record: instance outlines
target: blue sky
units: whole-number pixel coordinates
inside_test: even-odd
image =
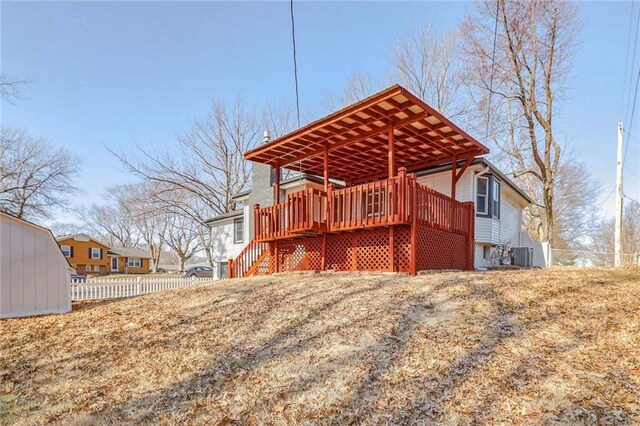
[[[292,103],[294,99],[288,2],[1,2],[1,67],[4,74],[33,79],[16,104],[2,103],[2,124],[23,128],[74,152],[83,160],[78,184],[84,192],[75,198],[76,203],[98,202],[108,186],[128,181],[106,147],[132,148],[135,143],[168,145],[198,117],[204,116],[213,100],[231,102],[239,95],[258,108],[265,103]],[[381,78],[388,68],[389,45],[404,32],[428,22],[440,30],[453,29],[472,5],[462,2],[300,3],[295,5],[301,107],[303,115],[312,116],[322,111],[325,97],[343,87],[354,72],[361,71]],[[631,2],[590,2],[581,4],[582,40],[576,55],[571,87],[558,115],[559,139],[570,144],[602,185],[602,215],[613,214],[612,188],[615,184],[616,122],[624,115],[621,102]],[[625,177],[625,193],[640,200],[640,105],[636,106],[635,128],[626,130],[628,146]],[[638,51],[635,73],[640,64]],[[57,219],[66,220],[63,213]]]

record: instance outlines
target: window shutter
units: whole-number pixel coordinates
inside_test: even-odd
[[[92,252],[91,247],[89,247],[88,250],[88,258],[90,259],[92,258],[91,254],[92,256],[91,250]]]
[[[103,250],[104,249],[100,248],[100,259],[103,259]]]
[[[74,254],[74,250],[73,246],[70,246],[70,257],[73,258]]]

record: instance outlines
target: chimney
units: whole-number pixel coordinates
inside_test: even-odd
[[[255,204],[259,204],[264,207],[273,205],[274,201],[273,187],[271,183],[272,181],[272,169],[270,165],[260,163],[256,162],[252,162],[252,182],[251,191],[249,195],[247,204],[251,209]],[[271,140],[269,130],[265,130],[263,135],[262,142],[266,144]],[[249,228],[250,235],[253,235],[253,210],[250,211]]]

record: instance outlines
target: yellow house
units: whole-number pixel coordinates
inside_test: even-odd
[[[150,267],[151,257],[149,253],[138,248],[124,247],[112,247],[109,250],[109,272],[112,273],[137,274],[145,274],[150,272]]]
[[[71,265],[81,275],[104,275],[114,273],[144,274],[149,273],[151,257],[148,252],[137,248],[121,247],[110,247],[98,241],[83,233],[63,236],[56,239],[61,250]]]
[[[56,239],[59,246],[64,255],[72,266],[76,269],[77,273],[81,275],[103,275],[109,273],[109,257],[108,255],[109,247],[85,234],[79,233],[73,235],[63,236]]]

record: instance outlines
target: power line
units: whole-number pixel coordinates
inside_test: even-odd
[[[296,102],[297,120],[297,124],[300,128],[300,119],[299,96],[298,80],[297,67],[296,50],[295,31],[295,26],[294,13],[293,0],[290,0],[290,7],[291,25],[292,33],[293,55],[294,70],[295,90]]]
[[[608,193],[597,206],[598,209],[602,207],[607,202],[609,198],[613,193],[615,191],[615,187],[608,192]]]
[[[627,47],[626,51],[624,72],[623,85],[623,91],[621,99],[621,112],[626,112],[624,110],[625,104],[624,99],[625,101],[627,78],[627,74],[629,55],[629,50],[631,42],[631,36],[633,24],[633,14],[634,10],[635,2],[631,1],[631,10],[629,24],[629,28],[627,40]],[[633,70],[630,71],[633,72]]]
[[[636,24],[636,28],[632,52],[633,52],[630,71],[630,76],[631,80],[629,84],[629,90],[631,90],[633,86],[633,74],[635,67],[635,62],[637,50],[638,36],[640,28],[640,9],[637,15]],[[627,99],[625,113],[624,117],[627,118],[627,122],[633,119],[633,115],[630,117],[626,116],[629,110],[630,95]],[[625,79],[626,77],[626,69],[625,71]],[[631,26],[630,28],[630,34],[631,32]],[[633,16],[630,18],[633,19]]]
[[[626,198],[631,201],[636,203],[640,204],[640,201],[637,200],[625,194],[623,194],[623,197]]]
[[[491,70],[490,83],[487,113],[487,120],[485,140],[488,140],[490,120],[491,108],[491,102],[493,86],[495,67],[495,57],[497,42],[497,35],[498,19],[500,0],[496,0],[496,12],[494,28],[493,53],[492,51],[492,66]]]
[[[638,92],[638,89],[640,81],[640,67],[639,67],[637,76],[636,80],[634,97],[633,98],[632,109],[630,119],[630,123],[628,129],[630,134],[633,124],[633,120],[635,116],[635,110]],[[627,157],[627,152],[629,144],[628,142],[626,143],[622,164],[623,168]]]

